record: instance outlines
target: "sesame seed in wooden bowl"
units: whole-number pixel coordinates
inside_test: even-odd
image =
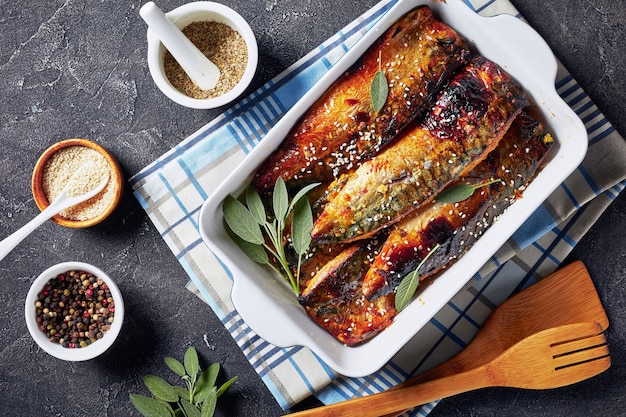
[[[72,181],[78,186],[94,182],[108,174],[109,182],[101,192],[89,200],[65,210],[52,218],[54,222],[63,226],[73,228],[85,228],[93,226],[103,221],[115,210],[123,194],[123,176],[121,168],[116,159],[105,149],[97,143],[81,138],[73,138],[57,142],[44,151],[35,165],[31,182],[32,190],[35,202],[42,211],[53,201],[76,171],[85,163],[92,163],[94,168],[85,172],[83,181]]]

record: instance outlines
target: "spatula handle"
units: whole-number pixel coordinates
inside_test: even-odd
[[[439,399],[465,392],[489,386],[489,381],[486,368],[480,367],[475,369],[464,372],[448,375],[441,378],[393,389],[380,393],[354,399],[347,401],[290,414],[290,417],[316,416],[321,417],[376,417],[404,410]]]

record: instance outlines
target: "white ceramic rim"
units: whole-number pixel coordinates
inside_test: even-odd
[[[90,264],[82,262],[64,262],[52,266],[41,273],[32,284],[27,295],[25,303],[25,318],[28,329],[35,342],[45,351],[56,358],[68,361],[84,361],[97,357],[108,349],[115,341],[122,327],[125,312],[123,298],[118,287],[111,277],[99,268]],[[70,270],[81,270],[92,274],[101,279],[108,285],[115,303],[115,319],[109,330],[105,332],[102,338],[84,348],[65,348],[58,344],[51,342],[39,328],[36,321],[35,303],[41,290],[50,279]]]
[[[208,1],[198,1],[185,4],[165,14],[181,29],[195,21],[214,21],[226,24],[241,34],[247,44],[248,59],[245,71],[240,81],[228,92],[218,97],[207,99],[196,99],[188,96],[173,87],[165,75],[164,64],[164,57],[166,49],[149,27],[147,31],[148,46],[147,51],[147,60],[150,73],[157,87],[169,98],[175,102],[186,107],[198,109],[208,109],[220,107],[233,101],[242,94],[251,82],[256,72],[258,61],[258,45],[254,34],[250,26],[240,14],[225,5]]]
[[[459,0],[436,2],[429,0],[400,0],[358,43],[297,103],[289,111],[215,190],[205,202],[200,212],[200,234],[211,251],[227,266],[233,277],[232,301],[239,314],[251,329],[271,344],[282,347],[298,345],[308,347],[335,371],[350,377],[367,376],[380,369],[461,289],[544,201],[578,166],[586,154],[588,141],[587,132],[581,120],[556,92],[555,85],[557,62],[549,47],[536,31],[518,18],[508,15],[481,17]],[[273,273],[250,261],[236,246],[225,231],[221,203],[228,194],[237,195],[246,187],[257,168],[278,145],[305,112],[340,74],[356,61],[381,33],[401,16],[418,5],[428,5],[438,17],[469,39],[473,49],[499,64],[519,80],[528,92],[547,130],[554,134],[556,142],[552,148],[546,165],[524,192],[524,197],[516,201],[468,252],[424,290],[418,302],[413,302],[396,317],[393,324],[366,343],[353,347],[344,346],[310,319],[299,305],[288,285]]]

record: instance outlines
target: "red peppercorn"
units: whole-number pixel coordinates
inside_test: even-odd
[[[36,318],[41,330],[54,343],[58,343],[67,348],[78,348],[88,346],[111,327],[100,318],[94,318],[90,311],[92,311],[97,315],[99,308],[96,302],[92,297],[95,291],[102,295],[102,306],[111,305],[110,312],[113,317],[114,305],[110,291],[106,285],[101,284],[101,280],[86,272],[68,271],[50,280],[41,291],[35,304]],[[96,281],[98,285],[97,291],[93,289]]]

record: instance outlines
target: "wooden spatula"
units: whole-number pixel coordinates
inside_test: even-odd
[[[499,341],[492,345],[489,340],[480,338],[480,333],[470,345],[481,346],[492,353],[500,351],[493,359],[487,361],[474,357],[475,363],[468,364],[468,369],[459,370],[441,378],[419,383],[415,382],[396,389],[327,406],[292,414],[292,416],[326,416],[377,417],[395,411],[403,410],[437,399],[480,388],[495,386],[502,386],[531,389],[555,388],[584,380],[605,370],[610,366],[610,359],[602,328],[598,323],[577,323],[550,328],[528,336],[504,350],[500,350]]]
[[[530,357],[517,357],[522,348],[514,346],[526,340],[525,346],[533,346],[537,339],[554,336],[555,328],[580,328],[568,326],[583,323],[587,328],[585,333],[598,334],[608,328],[608,319],[587,270],[581,262],[574,262],[507,300],[492,313],[472,342],[454,358],[383,393],[298,413],[292,416],[329,416],[352,415],[350,409],[358,411],[353,415],[363,416],[366,409],[371,410],[369,401],[353,408],[347,404],[369,398],[376,402],[386,401],[382,395],[393,395],[394,400],[415,391],[414,387],[419,387],[421,392],[431,383],[471,372],[477,369],[488,368],[490,372],[498,372],[503,363],[501,357],[507,358],[507,362],[525,363]],[[607,349],[606,356],[592,365],[571,368],[581,370],[568,380],[554,379],[554,370],[549,371],[549,367],[538,376],[517,374],[523,381],[516,385],[509,381],[508,386],[531,388],[525,381],[540,378],[544,388],[550,386],[560,386],[579,381],[603,371],[610,365]],[[468,386],[455,386],[456,392],[443,392],[427,400],[411,395],[407,408],[440,398],[476,388]],[[370,415],[380,416],[386,413],[399,412],[405,409],[397,401],[386,411],[379,410]],[[594,342],[603,343],[603,336],[599,336]],[[524,353],[528,356],[532,353],[530,349]],[[343,413],[339,408],[347,410],[348,414]],[[502,383],[494,380],[494,386]],[[590,326],[597,330],[589,332]],[[531,370],[529,365],[521,368]],[[393,393],[400,390],[403,394]]]

